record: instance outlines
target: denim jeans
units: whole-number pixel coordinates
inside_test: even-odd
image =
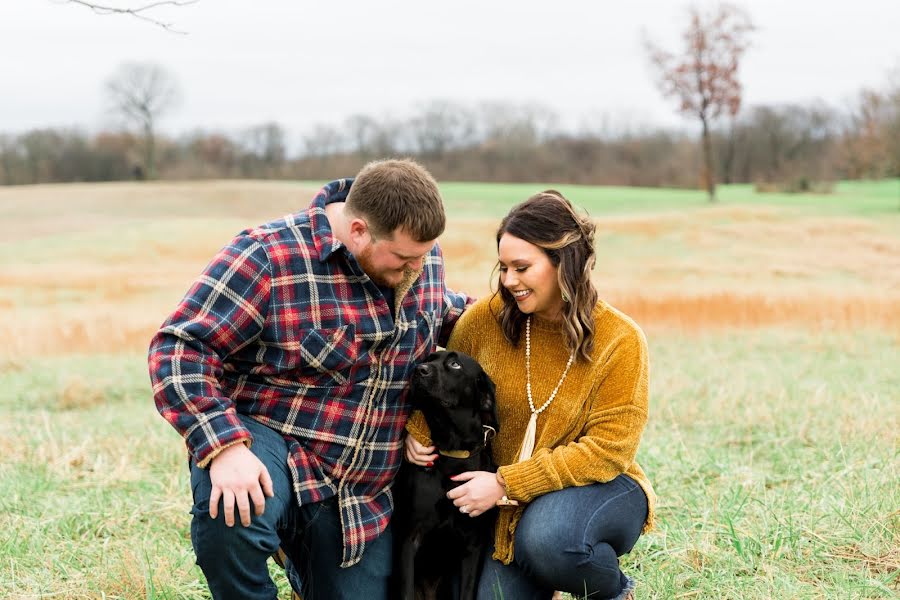
[[[515,532],[513,563],[505,565],[488,556],[484,564],[477,596],[478,600],[550,600],[554,589],[593,599],[614,598],[621,592],[627,580],[619,568],[618,557],[630,551],[638,539],[647,516],[648,506],[646,496],[638,484],[624,474],[609,482],[568,488],[538,497],[527,506]]]
[[[209,515],[210,480],[209,471],[191,464],[191,483],[194,501],[192,511],[191,536],[198,564],[206,577],[213,599],[271,600],[277,598],[277,590],[268,573],[267,559],[283,544],[296,571],[291,579],[296,588],[301,580],[304,600],[365,598],[369,600],[387,600],[387,580],[391,572],[392,546],[390,528],[368,545],[361,561],[350,568],[340,569],[343,538],[340,516],[336,498],[298,507],[287,462],[288,448],[281,435],[256,421],[242,415],[241,420],[253,436],[252,452],[265,464],[272,479],[275,495],[266,499],[264,514],[257,516],[253,511],[251,526],[243,527],[237,514],[234,527],[226,527],[221,501],[218,517],[212,520]]]

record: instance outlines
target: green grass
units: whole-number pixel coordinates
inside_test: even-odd
[[[628,559],[655,597],[668,598],[699,590],[699,597],[734,598],[848,598],[889,596],[897,592],[900,531],[897,442],[900,347],[896,338],[874,334],[839,336],[758,332],[687,340],[651,340],[654,373],[652,415],[639,459],[652,476],[661,501],[659,533],[646,536]]]
[[[604,186],[580,186],[561,184],[502,184],[449,182],[440,184],[449,211],[482,216],[487,215],[502,217],[511,206],[524,200],[535,192],[550,188],[557,189],[574,202],[588,210],[594,216],[639,212],[706,209],[711,206],[704,191],[698,190]],[[757,193],[751,184],[719,185],[717,206],[744,205],[790,207],[808,211],[860,215],[894,214],[900,216],[900,180],[882,180],[882,181],[840,182],[832,194]]]
[[[0,598],[208,598],[189,540],[190,495],[183,442],[154,410],[143,353],[150,330],[163,320],[201,266],[236,232],[306,206],[319,182],[189,182],[0,188],[0,332],[7,341],[51,340],[25,356],[0,352]],[[807,331],[799,320],[780,329],[714,329],[681,333],[645,324],[651,348],[651,415],[639,456],[660,497],[658,525],[622,563],[639,582],[639,598],[879,598],[900,596],[900,436],[900,335],[871,328],[829,332],[827,322]],[[777,295],[814,302],[847,292],[864,299],[896,297],[896,242],[900,228],[900,181],[839,183],[831,195],[758,194],[747,185],[722,186],[720,204],[711,207],[701,191],[530,184],[443,183],[442,187],[451,219],[474,218],[481,222],[453,221],[447,233],[453,276],[481,285],[493,261],[493,243],[472,235],[488,235],[509,207],[546,187],[556,187],[609,225],[598,229],[599,284],[624,293],[660,298],[682,292]],[[133,327],[136,346],[114,335]],[[64,346],[87,335],[95,346]],[[45,350],[69,355],[48,359]]]
[[[640,598],[881,598],[897,594],[900,535],[897,438],[900,341],[879,333],[823,334],[757,331],[686,337],[675,334],[651,336],[651,419],[638,457],[659,493],[658,526],[623,560],[624,568],[640,582]],[[3,365],[0,374],[3,464],[0,468],[0,597],[129,598],[205,598],[207,593],[193,559],[188,533],[190,500],[183,443],[153,409],[142,355],[59,358]]]
[[[5,417],[0,427],[4,457],[0,470],[0,598],[62,597],[69,598],[207,598],[208,592],[194,562],[189,536],[190,495],[183,442],[154,409],[142,355],[74,357],[0,365],[0,409]],[[272,567],[283,590],[288,590],[283,577]]]

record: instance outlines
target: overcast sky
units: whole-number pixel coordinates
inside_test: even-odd
[[[172,133],[202,127],[232,130],[274,119],[296,135],[317,123],[337,124],[353,113],[406,115],[418,104],[437,98],[470,103],[499,100],[543,104],[559,112],[567,125],[605,115],[619,125],[673,125],[683,122],[657,93],[641,45],[642,30],[664,46],[675,48],[685,24],[686,3],[674,1],[474,0],[435,1],[421,0],[200,0],[195,4],[151,13],[189,33],[180,36],[129,16],[97,16],[87,9],[58,0],[0,0],[0,132],[18,132],[32,127],[73,126],[95,131],[112,123],[104,105],[103,83],[122,61],[156,61],[178,78],[185,97],[179,108],[163,119],[162,128]],[[759,28],[741,69],[746,104],[802,102],[817,98],[842,107],[864,86],[881,87],[891,69],[900,68],[900,0],[758,0],[742,2]],[[134,6],[145,3],[137,0],[117,4]]]

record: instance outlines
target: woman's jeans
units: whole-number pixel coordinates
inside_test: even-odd
[[[288,448],[281,435],[250,418],[241,416],[241,421],[253,436],[252,451],[265,465],[273,481],[274,497],[265,499],[265,514],[256,516],[251,503],[252,523],[245,528],[236,514],[234,527],[226,527],[224,520],[224,510],[220,501],[218,517],[214,520],[209,517],[210,472],[191,463],[191,483],[194,501],[191,536],[198,563],[205,575],[211,592],[216,599],[277,599],[277,590],[269,575],[267,561],[280,545],[294,550],[289,557],[297,571],[291,582],[297,587],[297,574],[302,582],[304,600],[364,598],[368,600],[386,600],[392,557],[390,527],[374,541],[368,544],[361,561],[350,568],[340,569],[343,535],[337,502],[335,498],[299,507],[296,501],[287,462]]]
[[[515,532],[514,559],[508,566],[487,556],[483,569],[477,596],[479,600],[550,600],[554,589],[593,599],[615,598],[622,590],[627,580],[619,568],[618,557],[630,551],[640,535],[648,513],[647,498],[642,489],[629,476],[621,475],[610,482],[567,488],[538,497],[527,506]]]

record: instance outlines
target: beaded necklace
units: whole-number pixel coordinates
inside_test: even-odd
[[[575,353],[570,354],[566,367],[559,381],[546,402],[538,409],[536,409],[533,401],[531,384],[530,355],[531,355],[530,334],[531,316],[529,316],[526,322],[526,391],[531,414],[526,430],[519,456],[520,462],[531,457],[534,448],[535,442],[537,418],[540,413],[546,410],[557,394],[566,377],[568,372],[574,361]]]

